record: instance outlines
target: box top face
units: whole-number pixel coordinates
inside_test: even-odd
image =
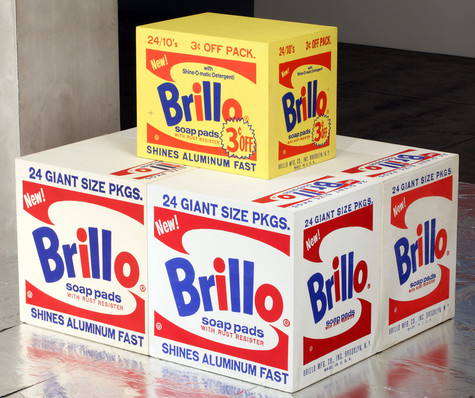
[[[347,174],[349,178],[384,179],[407,172],[409,169],[420,168],[428,164],[432,164],[443,158],[454,158],[459,156],[455,154],[427,149],[375,141],[342,136],[337,136],[337,150],[336,157],[325,162],[320,165],[321,170],[331,173],[340,172]]]
[[[276,207],[296,209],[314,204],[316,200],[325,201],[344,196],[348,192],[352,192],[381,182],[381,178],[390,178],[430,164],[443,158],[455,157],[457,155],[404,146],[348,137],[339,136],[337,140],[337,158],[269,180],[265,180],[208,170],[196,169],[159,183],[161,188],[211,196],[245,202],[254,202]],[[158,189],[158,186],[151,186],[152,190]]]
[[[160,161],[154,161],[137,157],[136,152],[136,128],[115,133],[101,136],[28,155],[18,158],[17,161],[31,162],[83,172],[90,172],[103,175],[113,175],[140,180],[147,183],[170,172],[189,170],[186,166]]]
[[[344,152],[347,154],[352,154],[355,156],[362,156],[376,158],[378,155],[383,156],[386,154],[398,152],[410,149],[423,151],[427,153],[429,152],[446,153],[425,148],[385,142],[360,138],[351,137],[340,135],[337,137],[338,143],[338,153]]]
[[[190,16],[163,21],[140,26],[138,28],[174,31],[198,35],[202,35],[263,42],[273,42],[303,35],[334,27],[319,25],[274,20],[213,13],[203,13]]]
[[[28,155],[22,156],[20,160],[39,162],[47,162],[52,165],[64,167],[87,169],[85,170],[100,168],[100,164],[116,161],[120,161],[121,158],[127,160],[128,157],[134,157],[134,144],[130,142],[134,137],[129,135],[127,130],[123,132],[104,135],[46,150]]]
[[[151,193],[161,190],[165,191],[169,189],[193,195],[200,195],[249,204],[254,203],[275,208],[287,208],[295,210],[314,205],[316,200],[325,201],[339,197],[343,198],[345,194],[377,185],[376,181],[360,179],[356,179],[341,173],[328,173],[319,169],[319,164],[269,180],[262,180],[257,178],[237,175],[202,169],[194,169],[189,172],[177,175],[173,178],[160,181],[159,183],[150,185]]]

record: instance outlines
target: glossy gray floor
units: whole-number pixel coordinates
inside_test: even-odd
[[[433,328],[292,395],[133,353],[98,344],[20,323],[18,309],[17,258],[1,258],[0,267],[0,397],[235,397],[409,397],[475,397],[475,391],[475,221],[475,185],[461,182],[459,196],[459,216],[456,297],[456,311],[455,318]]]

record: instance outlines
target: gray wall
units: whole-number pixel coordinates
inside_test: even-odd
[[[0,0],[0,7],[0,133],[0,165],[1,169],[0,180],[1,187],[0,196],[1,209],[0,214],[0,249],[3,256],[11,257],[16,253],[16,247],[14,201],[15,184],[14,179],[14,158],[20,154],[19,133],[18,100],[17,65],[16,48],[15,0]]]
[[[351,43],[408,50],[471,57],[475,57],[475,0],[469,0],[297,0],[255,0],[255,16],[258,17],[339,26],[339,42]]]
[[[95,136],[119,130],[119,91],[118,68],[118,17],[116,0],[41,0],[16,0],[19,82],[20,118],[20,133],[21,153],[26,154]]]
[[[0,253],[4,256],[16,256],[14,161],[15,157],[120,130],[119,103],[117,0],[0,0],[0,139],[2,143],[0,157],[2,167],[0,200],[2,205],[0,216]]]

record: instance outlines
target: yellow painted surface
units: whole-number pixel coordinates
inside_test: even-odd
[[[141,26],[137,28],[137,143],[139,156],[267,179],[281,175],[335,157],[337,61],[337,28],[333,27],[210,13],[205,13]]]

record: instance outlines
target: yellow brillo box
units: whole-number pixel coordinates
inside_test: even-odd
[[[204,13],[137,27],[137,140],[139,156],[199,167],[268,179],[335,157],[337,74],[337,28],[325,26],[210,13]]]

